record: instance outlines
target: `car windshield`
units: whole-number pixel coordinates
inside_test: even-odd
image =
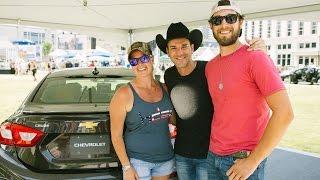
[[[61,104],[98,103],[109,103],[116,90],[120,87],[124,85],[129,82],[132,77],[118,77],[112,78],[108,77],[94,78],[84,77],[79,78],[60,77],[58,78],[50,78],[46,79],[37,92],[32,102],[43,104]]]

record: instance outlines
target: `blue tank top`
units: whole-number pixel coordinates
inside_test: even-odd
[[[153,103],[147,102],[140,98],[130,83],[128,84],[133,93],[134,100],[132,110],[129,112],[127,112],[125,122],[126,128],[124,138],[126,149],[129,158],[133,158],[145,161],[154,163],[167,161],[173,158],[174,154],[173,149],[171,142],[169,133],[168,122],[172,114],[173,107],[171,103],[170,99],[166,91],[161,87],[163,95],[161,100]]]

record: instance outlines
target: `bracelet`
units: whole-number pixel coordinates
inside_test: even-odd
[[[122,168],[123,173],[127,172],[131,167],[130,163],[129,165],[123,165]]]

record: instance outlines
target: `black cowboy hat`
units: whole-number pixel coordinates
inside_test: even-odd
[[[167,54],[166,50],[167,46],[167,44],[170,40],[178,38],[185,38],[189,39],[190,43],[194,45],[194,51],[196,51],[200,46],[202,42],[203,36],[200,30],[196,29],[189,32],[189,30],[183,23],[179,22],[177,23],[173,23],[168,27],[167,34],[167,39],[163,39],[165,38],[160,34],[159,33],[156,37],[156,43],[160,50],[166,54]]]

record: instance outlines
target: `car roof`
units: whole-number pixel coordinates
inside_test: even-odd
[[[49,74],[47,78],[64,77],[81,76],[90,77],[94,77],[113,76],[119,76],[130,77],[134,77],[134,75],[131,69],[125,68],[101,68],[97,67],[96,69],[99,73],[96,75],[95,76],[93,72],[95,68],[69,68],[52,72]]]

